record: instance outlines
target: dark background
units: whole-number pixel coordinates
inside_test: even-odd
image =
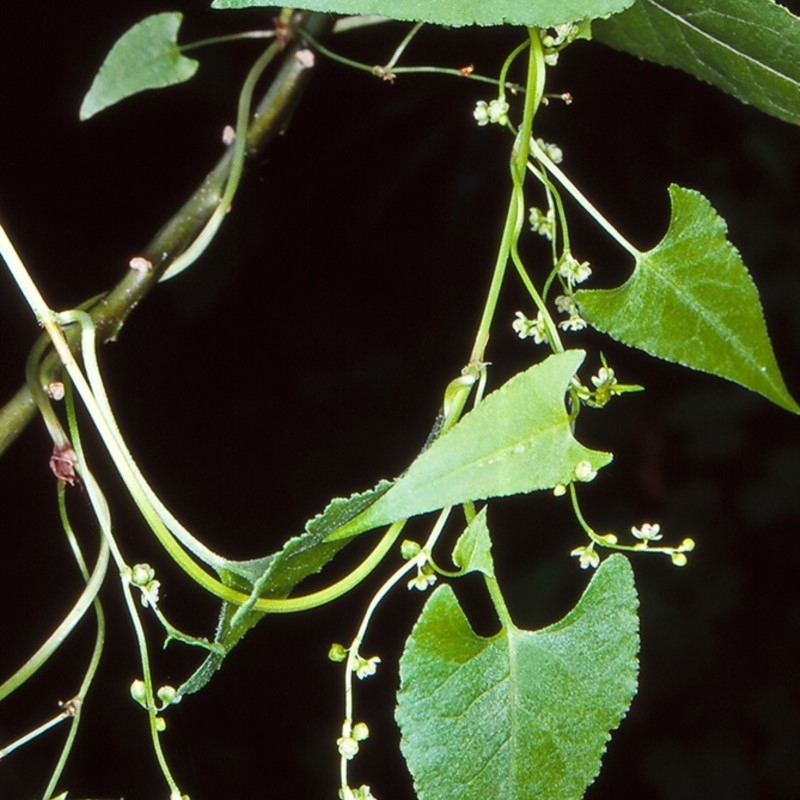
[[[315,77],[286,135],[250,168],[234,210],[203,262],[150,296],[102,358],[118,417],[143,470],[182,520],[230,557],[247,557],[275,550],[331,498],[400,472],[416,455],[437,412],[443,389],[468,359],[506,204],[508,135],[472,123],[472,107],[492,92],[479,84],[442,77],[402,77],[394,86],[326,62]],[[615,452],[615,461],[583,495],[595,526],[624,533],[635,522],[659,520],[670,542],[692,535],[699,545],[683,571],[653,556],[633,560],[641,595],[642,667],[639,696],[612,743],[590,798],[793,798],[800,794],[800,701],[796,684],[798,644],[797,525],[800,514],[800,440],[796,419],[743,389],[623,350],[590,334],[569,341],[603,349],[622,380],[643,383],[648,390],[581,418],[583,442]],[[107,50],[122,32],[150,12],[184,9],[183,42],[262,25],[269,12],[211,12],[204,2],[139,2],[7,5],[0,26],[0,216],[52,306],[69,307],[114,283],[136,253],[193,189],[221,152],[221,129],[233,120],[239,85],[260,45],[248,42],[202,51],[200,73],[186,85],[132,99],[84,124],[76,119],[80,102]],[[700,189],[719,211],[759,286],[775,348],[790,391],[800,397],[800,228],[798,132],[683,75],[581,42],[566,52],[548,87],[576,97],[570,108],[555,103],[537,119],[539,134],[562,145],[569,174],[639,248],[652,247],[667,227],[669,182]],[[371,593],[368,587],[330,607],[299,617],[266,619],[234,652],[208,688],[169,712],[165,744],[180,785],[195,800],[252,796],[335,797],[341,672],[324,658],[331,641],[349,641]],[[0,461],[4,566],[0,675],[10,674],[55,624],[81,588],[59,529],[47,436],[37,421]],[[118,588],[111,580],[102,595],[109,621],[108,647],[64,781],[72,796],[146,800],[166,795],[148,743],[144,715],[128,698],[128,686],[141,670]],[[564,503],[533,495],[497,503],[491,518],[498,569],[516,622],[531,629],[556,620],[576,601],[587,577],[567,554],[582,538]],[[397,657],[423,598],[400,590],[381,606],[366,648],[385,660],[377,678],[358,686],[357,704],[373,733],[352,771],[383,800],[412,797],[392,719]],[[75,689],[94,635],[89,620],[51,663],[0,707],[0,746],[48,717]],[[211,635],[216,609],[169,565],[109,475],[117,536],[129,562],[152,560],[164,585],[163,609],[178,625]],[[467,64],[494,76],[518,32],[429,29],[410,47],[407,63]],[[10,279],[0,276],[0,400],[18,387],[37,327]],[[28,800],[42,791],[62,733],[59,729],[0,763],[0,798]],[[523,291],[510,279],[489,351],[494,387],[539,356],[509,328]],[[575,215],[575,251],[595,265],[595,286],[619,284],[631,269],[626,257]],[[335,46],[369,63],[385,61],[406,29],[392,26],[342,38]],[[150,625],[157,682],[181,682],[198,657],[174,647],[161,655],[158,629]],[[479,630],[491,633],[491,620],[480,592],[463,592]],[[545,252],[533,241],[526,254],[533,265]]]

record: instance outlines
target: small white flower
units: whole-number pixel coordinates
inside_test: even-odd
[[[353,759],[358,754],[359,748],[359,743],[351,736],[342,736],[337,739],[337,747],[340,754],[342,756],[349,761]]]
[[[571,253],[567,253],[559,266],[558,272],[561,277],[565,279],[569,287],[583,282],[592,274],[592,270],[588,262],[578,262]]]
[[[631,532],[634,537],[646,543],[652,541],[659,541],[663,536],[660,532],[660,525],[658,524],[643,523],[640,528],[634,527],[631,528]]]
[[[568,22],[549,27],[542,37],[542,45],[546,48],[558,47],[566,42],[572,41],[580,31],[580,26],[573,22]]]
[[[552,241],[555,225],[554,209],[550,208],[545,214],[538,207],[531,207],[529,210],[529,223],[532,231],[546,238],[547,240]]]
[[[358,656],[355,670],[357,678],[362,680],[375,674],[377,670],[377,666],[381,661],[380,657],[374,656],[368,659]]]
[[[418,569],[417,575],[407,582],[407,586],[408,590],[415,589],[419,591],[425,591],[430,586],[436,583],[437,578],[436,574],[431,571],[427,571],[423,569]]]
[[[362,722],[358,722],[353,726],[352,733],[352,737],[358,742],[366,740],[369,736],[369,729],[366,723]]]
[[[505,125],[508,121],[509,104],[504,99],[497,98],[489,102],[489,121],[496,124]]]
[[[143,563],[134,565],[130,570],[130,582],[137,587],[141,587],[145,586],[155,578],[155,570],[149,564]]]
[[[573,314],[568,319],[558,323],[559,328],[565,331],[579,331],[585,329],[587,325],[586,321],[578,314]]]
[[[473,114],[474,119],[476,120],[479,126],[486,126],[489,122],[489,115],[488,104],[482,100],[477,102]]]
[[[561,313],[565,313],[572,315],[577,312],[577,307],[573,298],[567,295],[560,295],[555,298],[555,303],[557,310]]]
[[[591,481],[596,477],[597,473],[590,462],[587,460],[580,460],[575,468],[575,477],[578,481],[587,482]]]
[[[589,545],[576,548],[571,551],[570,555],[573,556],[578,557],[581,569],[596,568],[600,562],[599,556],[591,544]]]
[[[539,344],[547,341],[547,336],[546,325],[541,313],[538,313],[536,318],[532,320],[526,317],[520,310],[515,313],[516,318],[512,324],[512,328],[517,334],[520,339],[529,338],[533,338],[535,343]]]
[[[592,383],[598,388],[602,386],[610,387],[615,385],[617,382],[614,370],[611,368],[604,366],[598,370],[598,375],[591,378]]]
[[[563,161],[563,151],[558,145],[546,142],[539,137],[536,142],[552,163],[558,164]]]

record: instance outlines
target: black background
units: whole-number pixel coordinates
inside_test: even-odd
[[[143,470],[182,520],[228,556],[247,557],[275,550],[330,499],[399,473],[420,450],[445,388],[467,360],[493,260],[508,191],[506,134],[473,125],[472,107],[492,92],[479,84],[443,77],[403,77],[393,85],[325,61],[284,137],[250,168],[233,212],[201,264],[151,295],[101,357],[119,419]],[[642,667],[639,696],[610,746],[591,798],[791,798],[800,792],[800,700],[797,689],[797,525],[800,514],[800,445],[796,418],[737,387],[626,351],[590,334],[569,341],[604,350],[622,380],[644,383],[648,392],[617,401],[602,413],[581,415],[584,443],[615,452],[615,461],[584,494],[589,517],[602,530],[658,519],[671,542],[692,535],[699,545],[684,571],[653,557],[633,560],[641,595]],[[69,307],[114,283],[134,255],[193,189],[221,152],[221,128],[233,121],[239,84],[260,46],[250,42],[202,51],[199,75],[186,85],[132,99],[83,124],[76,117],[81,98],[113,40],[148,12],[184,10],[181,42],[263,25],[270,12],[211,12],[205,2],[4,6],[0,28],[0,217],[52,306]],[[800,272],[800,152],[797,131],[679,73],[581,42],[566,52],[548,87],[576,97],[570,108],[555,103],[537,119],[539,134],[562,145],[570,175],[642,250],[656,243],[666,229],[669,182],[700,189],[729,223],[731,235],[759,285],[775,349],[791,392],[800,397]],[[331,607],[295,618],[268,618],[237,648],[208,688],[169,712],[165,744],[180,785],[195,800],[254,796],[335,797],[338,760],[334,743],[341,713],[340,670],[324,659],[330,642],[349,640],[371,593],[367,587]],[[46,433],[37,421],[0,461],[3,627],[0,674],[9,675],[55,624],[81,587],[59,529]],[[166,797],[148,742],[144,715],[127,697],[128,686],[141,670],[117,586],[110,580],[102,595],[109,619],[108,647],[63,784],[72,797]],[[516,622],[531,629],[558,619],[578,597],[587,577],[567,554],[582,538],[564,503],[535,496],[499,502],[491,518],[498,569]],[[358,687],[357,702],[373,733],[352,771],[383,800],[413,796],[392,719],[397,657],[423,598],[400,591],[381,606],[367,648],[384,658],[379,676]],[[117,537],[129,561],[153,561],[164,584],[164,609],[176,623],[201,634],[213,632],[215,604],[192,589],[162,555],[109,473]],[[94,635],[88,621],[50,665],[0,707],[0,746],[46,718],[75,688]],[[429,29],[409,49],[408,62],[464,66],[493,76],[520,36],[516,32]],[[0,276],[0,394],[4,400],[18,387],[37,326],[9,278]],[[57,730],[0,763],[0,798],[31,798],[42,791],[62,733]],[[524,293],[509,280],[489,352],[493,386],[541,355],[516,339],[509,325]],[[620,283],[632,265],[578,216],[574,220],[575,251],[595,265],[595,286]],[[406,29],[389,26],[338,40],[335,47],[369,63],[384,62]],[[159,632],[150,625],[157,682],[180,682],[196,662],[196,652],[158,651]],[[465,591],[478,630],[493,631],[483,596]],[[533,241],[526,254],[534,265],[545,252]]]

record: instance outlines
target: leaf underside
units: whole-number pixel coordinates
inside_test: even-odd
[[[764,396],[789,411],[800,414],[800,408],[786,388],[771,346],[756,287],[738,252],[726,239],[727,227],[704,196],[698,192],[673,185],[669,189],[672,209],[669,227],[664,239],[653,249],[639,256],[632,276],[620,287],[610,290],[585,290],[575,293],[581,312],[590,325],[629,346],[640,349],[654,356],[731,380]]]
[[[177,37],[183,14],[168,12],[149,16],[129,29],[112,47],[82,102],[79,114],[80,120],[86,120],[106,108],[128,97],[149,89],[160,88],[187,81],[194,75],[199,63],[182,55],[177,44]]]
[[[598,21],[592,28],[593,38],[612,47],[659,64],[679,68],[705,81],[775,117],[794,124],[800,124],[800,19],[772,0],[639,0],[629,10],[606,21]]]
[[[427,0],[304,0],[300,7],[315,11],[354,15],[379,15],[405,21],[420,21],[451,26],[479,25],[488,26],[511,24],[533,27],[547,27],[567,22],[594,19],[619,12],[631,6],[634,0],[536,0],[438,0],[434,2]],[[267,0],[214,0],[212,7],[219,9],[236,9],[275,5]]]
[[[540,631],[504,630],[490,639],[475,635],[450,586],[439,587],[429,598],[409,638],[400,665],[401,684],[395,716],[402,732],[401,748],[413,776],[419,800],[579,800],[598,773],[606,743],[626,713],[636,692],[638,639],[637,599],[631,567],[625,557],[615,554],[603,562],[575,608],[559,622]]]

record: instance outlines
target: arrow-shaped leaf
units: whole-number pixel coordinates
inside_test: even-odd
[[[574,350],[555,355],[515,376],[499,389],[488,396],[449,431],[438,439],[414,461],[408,469],[375,503],[331,534],[328,539],[346,538],[382,525],[464,502],[530,492],[570,483],[576,479],[576,466],[586,461],[594,472],[611,461],[611,454],[587,449],[573,437],[564,399],[567,385],[584,359],[584,351]]]
[[[194,75],[199,63],[182,55],[177,44],[177,35],[184,15],[173,12],[166,12],[149,16],[132,27],[115,43],[102,65],[82,103],[79,114],[81,120],[85,120],[125,98],[149,89],[160,88],[187,81]]]
[[[670,224],[664,239],[651,251],[639,255],[633,275],[621,286],[612,290],[584,290],[576,293],[582,316],[595,328],[630,346],[641,349],[652,355],[737,382],[797,414],[800,409],[785,386],[770,343],[756,287],[738,252],[727,240],[725,223],[700,193],[673,185],[669,189],[672,207]]]
[[[475,635],[449,586],[443,586],[431,595],[410,636],[400,663],[401,682],[396,717],[402,733],[401,747],[422,800],[579,800],[600,769],[600,760],[611,732],[625,715],[636,691],[638,638],[637,599],[630,565],[622,555],[613,555],[602,564],[575,608],[561,621],[539,632],[506,628],[491,639]]]

